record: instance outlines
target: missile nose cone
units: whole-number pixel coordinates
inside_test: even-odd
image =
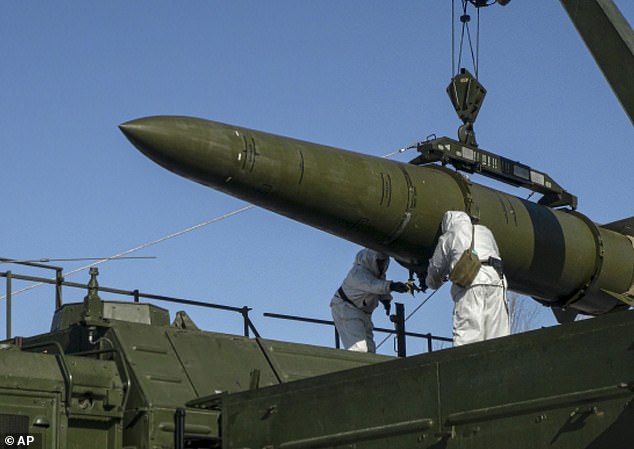
[[[135,147],[145,155],[163,167],[180,175],[206,185],[212,186],[222,182],[234,172],[237,159],[231,144],[233,134],[226,125],[206,120],[188,117],[172,116],[154,116],[141,118],[122,123],[119,127],[122,132]]]
[[[183,136],[179,136],[178,128],[172,120],[165,120],[167,117],[146,117],[129,121],[119,125],[121,131],[135,147],[147,156],[160,163],[164,159],[174,152],[174,139],[181,140]]]
[[[138,136],[142,135],[144,131],[145,127],[143,125],[143,118],[138,120],[133,120],[120,124],[119,128],[122,132],[130,141],[134,142]]]

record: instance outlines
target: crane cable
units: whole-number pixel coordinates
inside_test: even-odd
[[[460,17],[461,27],[457,69],[455,63],[455,0],[452,0],[451,36],[452,58],[452,77],[457,74],[457,70],[459,70],[461,65],[465,34],[467,38],[473,66],[475,74],[475,78],[478,79],[479,69],[480,25],[480,8],[487,7],[497,3],[497,0],[461,0],[462,15]],[[469,3],[475,6],[477,13],[475,54],[469,26],[471,18],[467,11],[467,7]]]

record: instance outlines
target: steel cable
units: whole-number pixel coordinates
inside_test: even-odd
[[[217,217],[208,220],[180,231],[171,234],[117,254],[110,257],[104,258],[70,271],[63,273],[63,276],[68,276],[109,261],[117,259],[132,253],[149,247],[165,241],[182,235],[192,231],[217,222],[254,208],[254,205],[249,205],[244,207]],[[33,289],[43,285],[43,283],[37,283],[11,293],[13,296]],[[0,300],[5,299],[6,295],[0,297]]]

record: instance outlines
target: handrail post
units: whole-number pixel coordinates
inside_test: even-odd
[[[63,274],[62,272],[62,268],[57,267],[55,270],[56,272],[56,289],[55,306],[56,310],[62,307],[62,287],[64,280]]]
[[[249,318],[248,313],[250,309],[246,306],[242,306],[241,312],[243,317],[243,323],[244,329],[243,334],[246,338],[250,336],[249,329]]]
[[[396,309],[396,313],[393,317],[393,321],[395,325],[395,328],[397,340],[397,355],[400,357],[406,357],[406,346],[405,323],[405,319],[404,304],[400,303],[395,303]]]
[[[12,313],[11,306],[12,298],[11,294],[12,288],[12,272],[7,270],[6,275],[6,338],[7,340],[11,338],[11,317]]]
[[[177,408],[174,415],[175,425],[174,436],[175,440],[174,445],[175,449],[185,449],[185,426],[186,410],[183,408]]]

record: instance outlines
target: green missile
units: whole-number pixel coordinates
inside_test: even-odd
[[[170,116],[155,116],[129,121],[119,126],[122,132],[145,155],[167,169],[192,180],[353,242],[385,252],[407,267],[424,274],[438,237],[443,213],[448,210],[477,210],[481,223],[489,227],[497,238],[510,289],[553,305],[569,307],[588,314],[602,314],[634,303],[634,242],[630,226],[620,226],[619,231],[595,223],[576,211],[549,208],[472,182],[458,173],[437,165],[420,166],[390,160],[198,118]]]

